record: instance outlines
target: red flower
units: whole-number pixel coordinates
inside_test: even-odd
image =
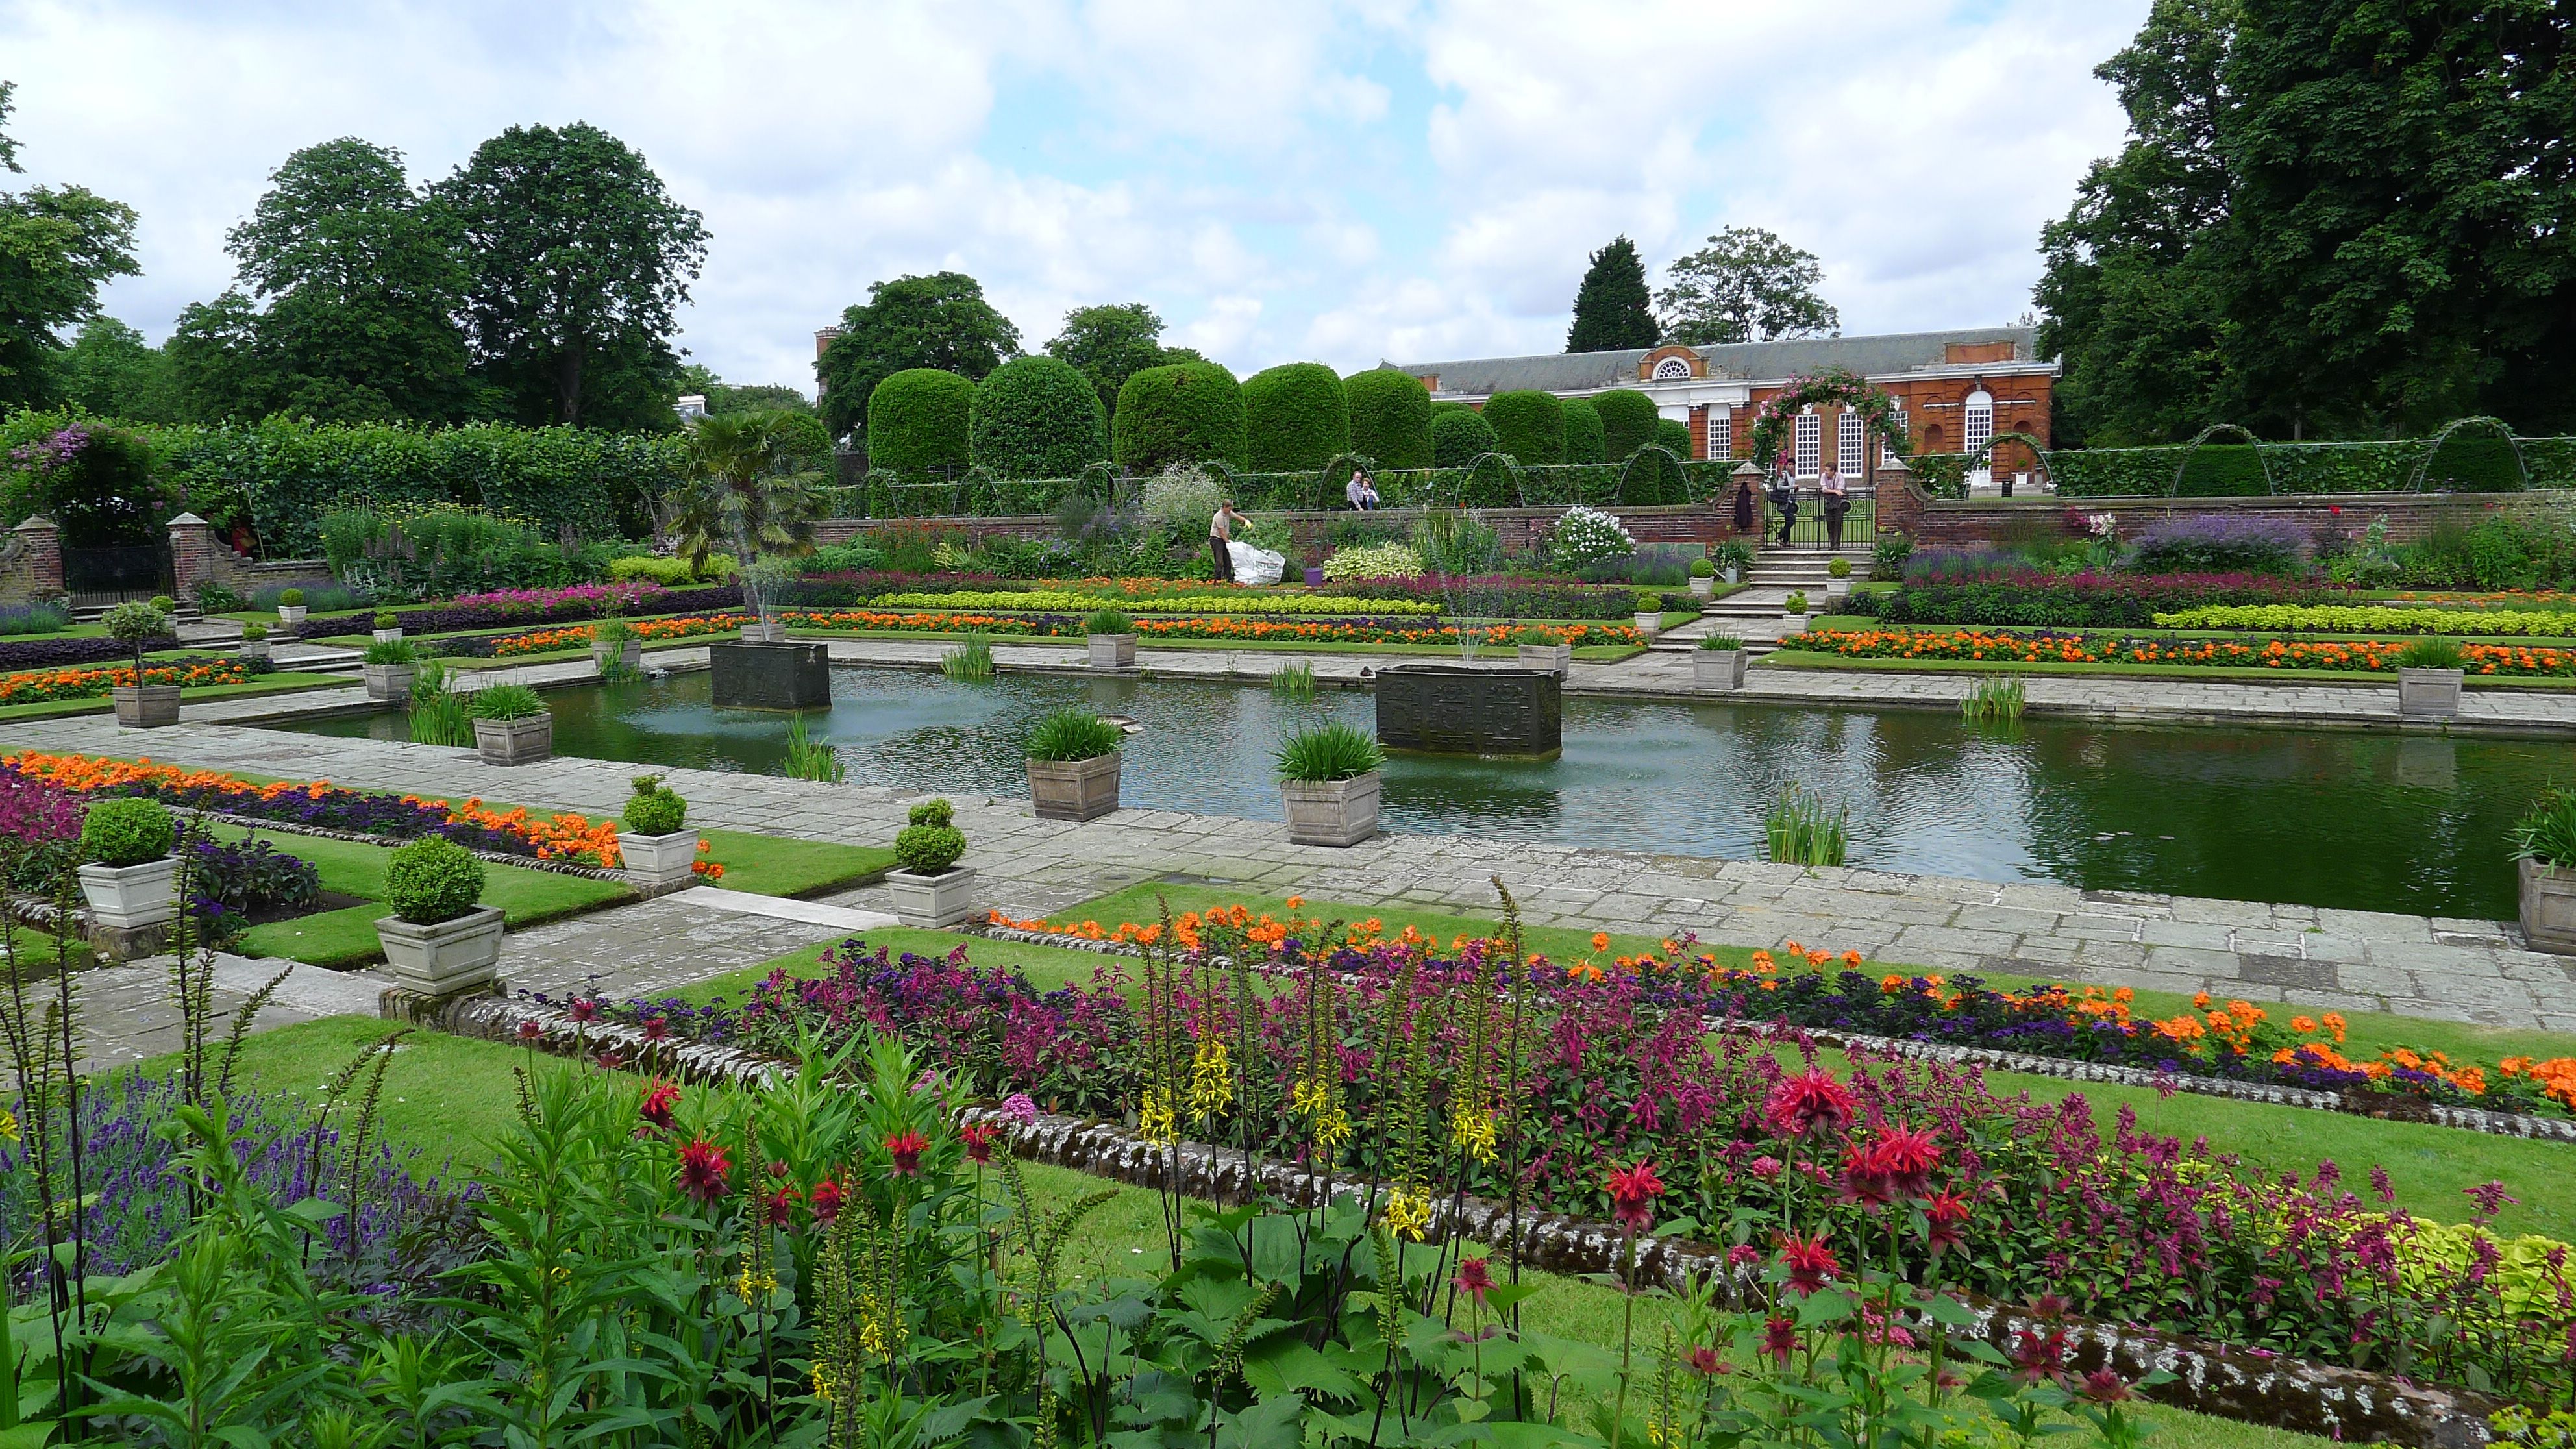
[[[782,1227],[791,1225],[793,1207],[802,1195],[792,1183],[779,1183],[764,1198],[765,1221],[772,1227]]]
[[[517,1030],[518,1038],[524,1042],[534,1042],[542,1035],[542,1027],[535,1019],[528,1019],[521,1022]]]
[[[575,999],[569,1003],[568,1013],[576,1023],[587,1023],[595,1019],[598,1013],[597,1001],[587,999]]]
[[[1494,1285],[1489,1270],[1489,1261],[1485,1258],[1462,1259],[1453,1281],[1455,1288],[1471,1297],[1477,1305],[1482,1306],[1488,1292]]]
[[[959,1134],[969,1160],[979,1164],[989,1163],[992,1153],[992,1145],[999,1135],[999,1129],[991,1124],[978,1123],[963,1127]]]
[[[647,1091],[638,1113],[646,1124],[657,1131],[670,1131],[673,1125],[673,1109],[680,1096],[680,1090],[672,1083],[656,1080]]]
[[[1870,1150],[1875,1173],[1884,1178],[1898,1197],[1920,1197],[1928,1186],[1929,1176],[1940,1160],[1939,1140],[1929,1132],[1911,1128],[1896,1128],[1888,1130]]]
[[[1784,1237],[1780,1244],[1781,1259],[1788,1270],[1786,1282],[1792,1290],[1802,1294],[1810,1294],[1823,1288],[1841,1268],[1838,1258],[1820,1234],[1812,1238]]]
[[[625,1059],[621,1050],[612,1047],[601,1051],[595,1057],[596,1064],[603,1070],[614,1071],[622,1069],[625,1064]]]
[[[1613,1201],[1614,1215],[1630,1232],[1642,1232],[1652,1225],[1652,1201],[1666,1190],[1650,1161],[1642,1161],[1633,1168],[1610,1172],[1607,1186]]]
[[[892,1134],[886,1137],[884,1144],[893,1159],[893,1171],[899,1175],[918,1175],[920,1168],[920,1156],[928,1144],[919,1132],[907,1131],[900,1134]]]
[[[1686,1357],[1690,1367],[1706,1377],[1731,1372],[1731,1366],[1720,1359],[1715,1349],[1707,1346],[1693,1347]]]
[[[1847,1147],[1844,1155],[1842,1199],[1871,1208],[1893,1202],[1897,1194],[1887,1175],[1881,1171],[1875,1149],[1855,1144]]]
[[[1794,1352],[1797,1342],[1795,1325],[1789,1318],[1774,1316],[1767,1319],[1763,1337],[1762,1352],[1773,1359],[1780,1366],[1785,1368]]]
[[[2086,1398],[2102,1404],[2116,1403],[2131,1397],[2128,1384],[2112,1369],[2105,1367],[2083,1375],[2081,1394]]]
[[[1934,1255],[1963,1246],[1964,1238],[1959,1230],[1969,1217],[1969,1202],[1955,1192],[1946,1191],[1928,1200],[1926,1205],[1927,1243]]]
[[[1773,1092],[1767,1105],[1772,1124],[1782,1135],[1795,1137],[1828,1132],[1851,1120],[1857,1114],[1857,1103],[1849,1092],[1832,1074],[1819,1068],[1786,1079]]]
[[[2061,1377],[2065,1371],[2065,1358],[2069,1347],[2067,1332],[2062,1328],[2052,1327],[2045,1335],[2028,1328],[2016,1330],[2009,1356],[2024,1382],[2032,1384]]]
[[[661,1042],[669,1037],[669,1025],[664,1017],[656,1016],[644,1020],[641,1025],[643,1034],[648,1042]]]
[[[817,1183],[809,1199],[812,1214],[817,1222],[828,1225],[836,1220],[844,1199],[843,1189],[836,1179],[828,1177]]]
[[[684,1192],[703,1203],[712,1203],[723,1197],[728,1189],[727,1176],[730,1170],[730,1162],[723,1148],[701,1137],[693,1140],[681,1149],[679,1184]]]

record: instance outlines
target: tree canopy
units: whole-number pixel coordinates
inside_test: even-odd
[[[139,273],[133,253],[136,217],[131,208],[76,186],[35,186],[19,192],[0,191],[0,408],[48,402],[56,386],[56,369],[66,345],[62,331],[96,314],[99,288],[114,277]],[[0,172],[20,173],[16,143],[5,134],[14,86],[0,81]]]
[[[1591,254],[1590,263],[1575,299],[1566,349],[1568,353],[1652,347],[1660,341],[1660,330],[1650,306],[1643,265],[1633,242],[1623,235]]]
[[[1762,228],[1729,227],[1709,237],[1707,246],[1674,261],[1668,269],[1669,283],[1656,297],[1665,341],[1690,346],[1720,345],[1762,340],[1840,334],[1839,312],[1815,293],[1823,275],[1817,257]]]
[[[880,382],[898,372],[919,368],[947,371],[975,381],[1021,353],[1021,338],[1015,325],[986,300],[979,282],[964,273],[945,271],[926,276],[907,276],[870,285],[870,301],[845,309],[840,332],[817,362],[821,413],[835,433],[864,428],[869,399]]]
[[[1144,368],[1205,360],[1195,349],[1166,347],[1159,342],[1166,323],[1144,302],[1077,307],[1066,314],[1059,334],[1044,345],[1046,353],[1073,366],[1089,380],[1100,396],[1105,414],[1114,414],[1118,392],[1128,377]]]

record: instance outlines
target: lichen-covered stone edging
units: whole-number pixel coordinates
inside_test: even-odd
[[[2064,1080],[2174,1091],[2392,1120],[2419,1120],[2442,1126],[2497,1135],[2576,1143],[2576,1121],[2423,1102],[2395,1094],[2357,1095],[2036,1055],[1951,1043],[1932,1043],[1821,1028],[1795,1028],[1823,1047],[1858,1048],[1889,1057],[1978,1066]],[[1140,954],[1129,944],[988,925],[981,934],[1016,942],[1123,955]],[[1709,1030],[1768,1034],[1779,1025],[1711,1017],[1706,1020]]]
[[[2465,1449],[2488,1442],[2486,1415],[2501,1405],[2480,1395],[2412,1385],[2396,1378],[2072,1317],[2042,1321],[2023,1310],[1969,1297],[1977,1336],[2008,1352],[2021,1330],[2067,1331],[2066,1363],[2076,1374],[2107,1366],[2132,1382],[2163,1371],[2173,1380],[2141,1391],[2155,1403],[2349,1441],[2381,1441],[2419,1449]],[[1309,1206],[1338,1192],[1374,1190],[1368,1180],[1311,1173],[1293,1164],[1200,1143],[1162,1144],[1116,1124],[1043,1113],[1025,1126],[996,1107],[966,1108],[961,1118],[1002,1127],[1017,1156],[1136,1186],[1159,1187],[1170,1178],[1183,1194],[1216,1202],[1242,1201],[1257,1195]],[[648,1040],[639,1028],[597,1021],[578,1023],[560,1009],[492,996],[431,1003],[388,990],[386,1010],[455,1034],[530,1044],[554,1055],[599,1057],[605,1064],[701,1083],[766,1084],[786,1079],[794,1067],[728,1046]],[[1610,1224],[1547,1213],[1467,1196],[1435,1203],[1432,1234],[1460,1234],[1500,1249],[1517,1238],[1524,1265],[1569,1276],[1619,1271],[1621,1236]],[[1679,1238],[1648,1238],[1640,1243],[1632,1281],[1677,1288],[1705,1278],[1727,1283],[1739,1300],[1751,1281],[1730,1271],[1719,1247]],[[520,1035],[523,1022],[537,1026],[534,1039]]]
[[[404,842],[384,836],[294,822],[285,822],[190,807],[172,807],[174,814],[217,821],[249,829],[264,830],[380,846],[397,845]],[[623,882],[626,878],[622,871],[571,862],[466,846],[470,853],[487,862],[603,880]]]

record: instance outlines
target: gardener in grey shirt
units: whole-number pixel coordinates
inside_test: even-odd
[[[1209,538],[1214,564],[1214,579],[1219,582],[1230,583],[1235,581],[1230,553],[1230,530],[1233,523],[1247,521],[1235,511],[1231,499],[1223,501],[1211,520]]]

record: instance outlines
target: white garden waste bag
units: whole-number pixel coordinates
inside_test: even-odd
[[[1255,547],[1237,540],[1230,540],[1227,546],[1236,583],[1257,586],[1275,585],[1280,581],[1285,565],[1284,555]]]

